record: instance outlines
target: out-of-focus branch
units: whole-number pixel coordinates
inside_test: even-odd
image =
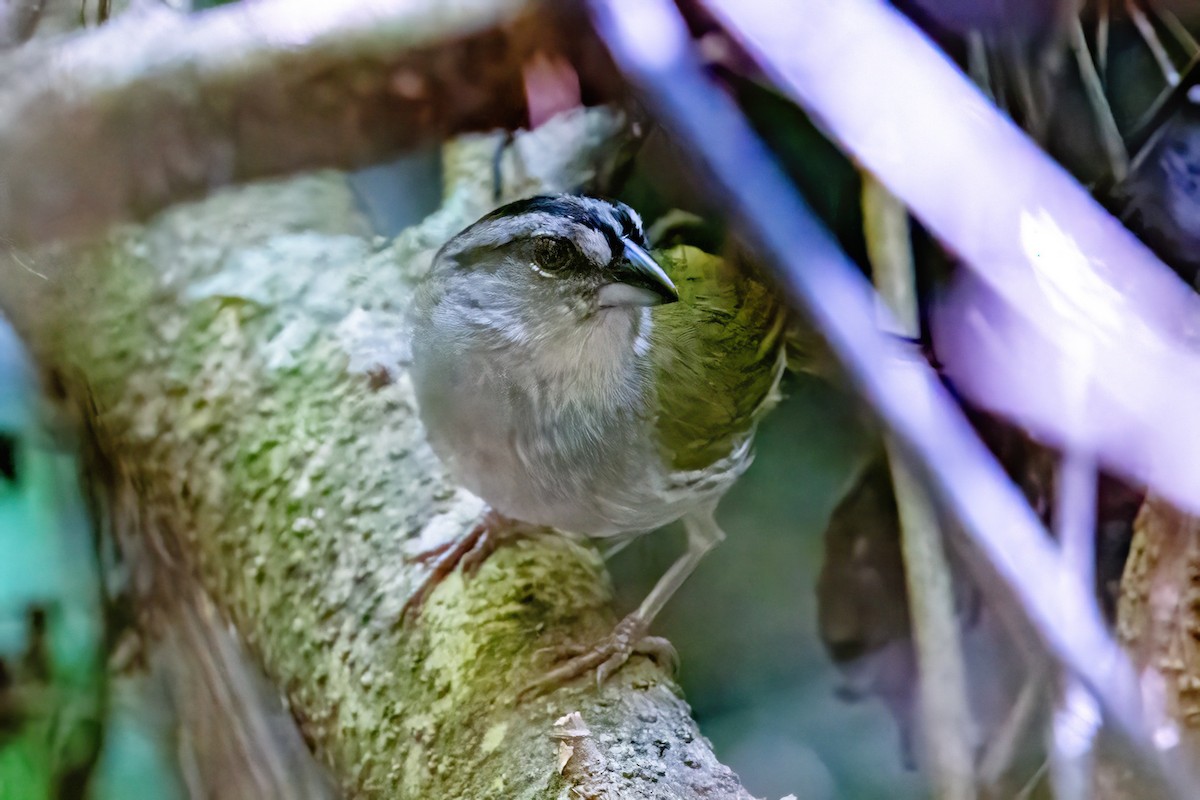
[[[767,258],[796,306],[816,325],[865,401],[870,404],[942,508],[961,526],[960,545],[983,589],[1000,610],[1019,612],[1051,654],[1091,690],[1144,769],[1143,780],[1170,785],[1147,790],[1170,796],[1187,796],[1183,780],[1162,765],[1159,751],[1147,740],[1138,684],[1127,660],[1107,631],[1091,593],[1066,566],[1035,515],[972,430],[960,409],[927,363],[875,329],[875,299],[870,287],[818,222],[730,100],[707,78],[676,8],[665,0],[590,0],[594,23],[618,66],[645,98],[649,109],[681,141],[749,241]],[[829,29],[813,24],[817,18],[838,17],[850,3],[811,2],[794,15],[771,14],[777,28],[791,28],[788,52],[804,48],[810,38],[821,51],[829,51]],[[890,126],[874,126],[881,143],[895,140]],[[865,95],[845,94],[842,105],[862,106]],[[845,67],[861,77],[880,78],[857,64]],[[893,161],[905,161],[909,153],[898,147],[892,151]],[[832,81],[829,69],[839,59],[830,55],[822,74]],[[763,12],[766,5],[755,2],[740,6]],[[848,46],[854,37],[849,34],[837,46]]]
[[[362,165],[415,145],[465,131],[524,124],[526,107],[521,62],[539,47],[554,51],[554,29],[534,4],[521,0],[375,0],[336,4],[319,0],[255,0],[189,16],[154,7],[129,12],[95,31],[34,43],[0,58],[0,242],[19,245],[84,233],[116,220],[143,217],[176,201],[231,183],[318,167]]]
[[[896,194],[922,223],[965,263],[971,280],[933,321],[934,344],[955,386],[980,405],[1012,417],[1051,444],[1092,454],[1109,469],[1155,487],[1182,507],[1200,512],[1200,464],[1194,456],[1200,437],[1200,359],[1194,349],[1200,309],[1198,297],[1060,167],[990,104],[940,51],[892,7],[878,0],[803,1],[787,16],[767,1],[703,0],[784,90],[801,104],[836,142]],[[1081,388],[1065,378],[1084,357],[1092,359],[1081,405],[1075,402]]]

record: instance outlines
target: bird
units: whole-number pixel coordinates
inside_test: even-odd
[[[779,382],[785,366],[786,309],[774,288],[751,267],[683,245],[651,255],[640,216],[624,203],[590,196],[562,194],[530,197],[501,206],[450,239],[435,256],[429,272],[416,286],[412,307],[412,377],[418,408],[430,444],[457,483],[482,499],[489,509],[479,526],[460,539],[418,557],[434,565],[429,579],[409,602],[417,608],[434,585],[459,564],[469,573],[505,538],[545,528],[616,542],[682,520],[688,546],[638,606],[601,642],[568,648],[541,683],[551,685],[594,671],[601,684],[636,652],[674,660],[669,643],[648,635],[650,623],[703,558],[724,536],[713,515],[719,500],[750,464],[757,423],[779,398]]]

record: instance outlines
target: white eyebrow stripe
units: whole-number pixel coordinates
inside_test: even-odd
[[[621,216],[622,212],[627,215],[634,231],[644,238],[644,228],[643,221],[639,213],[633,208],[623,204],[616,204],[593,198],[583,198],[591,211],[606,220],[615,233],[624,238],[627,232]]]

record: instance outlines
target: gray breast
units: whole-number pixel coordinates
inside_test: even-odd
[[[595,536],[655,528],[679,516],[661,507],[660,498],[667,479],[652,433],[651,394],[642,377],[631,372],[628,386],[597,403],[570,396],[570,390],[538,377],[520,361],[500,354],[475,352],[418,336],[414,351],[414,379],[421,415],[431,444],[458,483],[479,496],[502,514],[528,522]]]

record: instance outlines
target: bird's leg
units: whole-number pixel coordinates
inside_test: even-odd
[[[461,566],[465,576],[473,576],[482,564],[504,541],[527,535],[534,529],[524,523],[508,518],[489,508],[478,523],[464,536],[411,556],[407,560],[411,563],[431,565],[431,570],[407,601],[402,611],[402,617],[416,617],[431,593],[455,568]]]
[[[593,645],[567,645],[545,650],[557,660],[567,660],[524,689],[522,695],[540,694],[595,669],[598,684],[602,684],[636,652],[649,655],[661,663],[669,663],[673,668],[677,658],[674,649],[665,638],[647,636],[650,624],[707,553],[725,537],[715,522],[711,508],[683,517],[688,543],[686,551],[659,580],[637,609],[621,620],[610,635]]]

